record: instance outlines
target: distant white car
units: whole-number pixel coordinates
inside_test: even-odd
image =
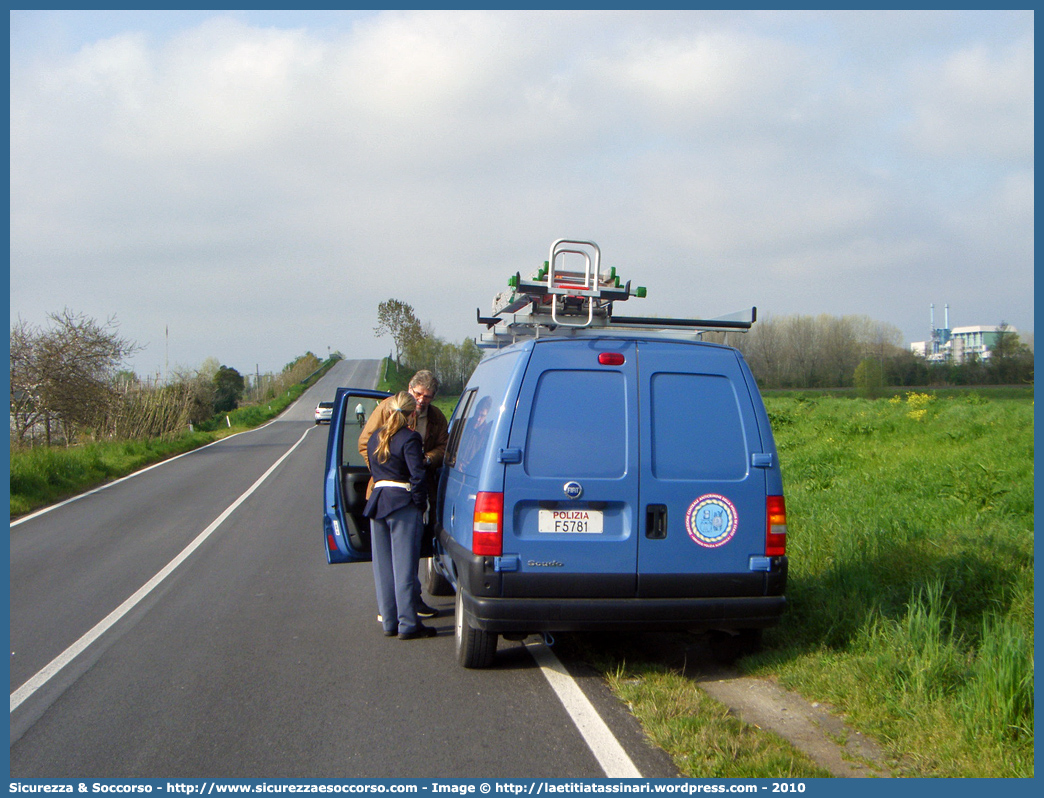
[[[333,402],[326,401],[328,402],[319,402],[315,410],[315,422],[317,425],[324,422],[330,423],[332,414]]]

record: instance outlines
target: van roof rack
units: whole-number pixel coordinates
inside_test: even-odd
[[[600,271],[600,248],[592,241],[558,239],[552,243],[548,260],[527,279],[517,272],[508,281],[509,288],[495,297],[491,316],[484,316],[477,310],[477,321],[487,328],[477,341],[479,346],[495,347],[526,338],[553,335],[613,334],[620,331],[651,330],[687,337],[700,337],[704,332],[719,331],[746,332],[756,320],[756,308],[712,319],[683,319],[615,315],[612,310],[615,302],[647,297],[645,287],[632,288],[630,280],[623,284],[614,267],[607,272]],[[565,269],[567,259],[574,265],[578,257],[582,260],[582,268]]]

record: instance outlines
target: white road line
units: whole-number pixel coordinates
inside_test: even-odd
[[[555,654],[543,643],[526,644],[526,647],[540,668],[603,770],[607,778],[643,778],[641,774],[619,742],[602,719],[597,711]]]
[[[242,503],[254,493],[285,459],[289,457],[314,428],[309,428],[294,445],[275,462],[254,484],[227,508],[181,552],[136,592],[46,666],[10,695],[10,709],[12,713],[24,702],[137,605],[198,548]]]

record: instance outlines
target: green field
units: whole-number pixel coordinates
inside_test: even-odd
[[[855,728],[878,739],[888,753],[895,776],[1033,777],[1033,398],[1028,391],[939,394],[911,393],[880,400],[804,395],[766,396],[783,468],[788,515],[789,609],[779,626],[765,633],[761,654],[738,661],[744,671],[773,678],[811,700],[829,703]],[[585,642],[579,648],[633,709],[653,739],[670,752],[684,773],[696,776],[815,776],[809,764],[709,706],[668,654],[649,654],[623,640],[608,651]]]

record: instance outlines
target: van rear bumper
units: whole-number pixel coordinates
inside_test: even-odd
[[[485,631],[500,633],[519,632],[629,630],[693,630],[762,628],[775,625],[784,611],[786,603],[784,596],[708,598],[507,598],[474,596],[465,591],[462,596],[464,610],[472,627]]]

